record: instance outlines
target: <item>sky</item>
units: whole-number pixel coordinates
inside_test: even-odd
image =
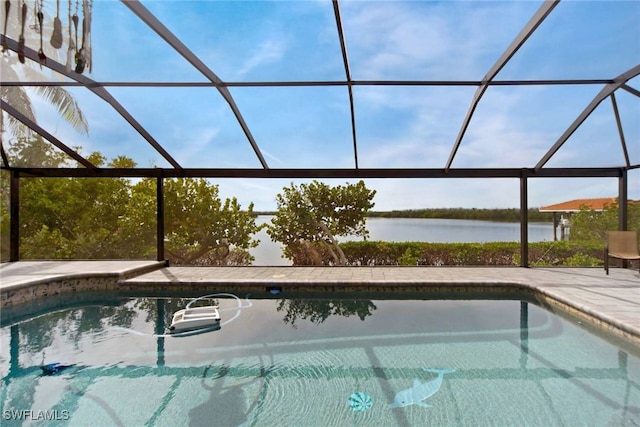
[[[481,80],[543,3],[536,1],[341,1],[340,6],[352,79],[357,80]],[[159,19],[224,82],[344,81],[345,74],[331,1],[155,1],[141,3]],[[357,86],[353,88],[359,168],[444,168],[477,87],[471,86]],[[500,72],[494,80],[611,79],[640,64],[640,1],[562,1]],[[353,168],[355,163],[347,88],[343,86],[316,87],[230,87],[230,91],[270,168]],[[451,168],[533,168],[604,85],[571,85],[491,86],[481,99]],[[227,103],[215,88],[110,87],[106,88],[183,167],[260,168],[260,163]],[[93,68],[84,75],[100,82],[204,82],[208,80],[118,0],[94,0],[92,26]],[[368,187],[377,191],[374,210],[452,207],[475,208],[518,208],[520,183],[518,179],[366,179]],[[124,154],[134,159],[140,167],[170,166],[109,104],[82,88],[69,88],[89,121],[89,135],[82,135],[71,129],[47,103],[34,97],[38,123],[70,147],[80,146],[84,155],[97,150],[109,158]],[[624,158],[611,101],[605,100],[545,166],[552,167],[598,167],[623,165]],[[539,207],[573,199],[618,196],[617,179],[536,179],[528,180],[529,207]],[[290,180],[216,179],[222,197],[236,197],[244,207],[253,202],[256,210],[274,210],[276,195]],[[640,164],[640,98],[620,89],[615,94],[631,164]],[[629,199],[640,199],[640,169],[629,173]],[[57,52],[45,43],[46,56],[66,62],[66,45]],[[17,10],[12,10],[9,36],[18,39]],[[43,1],[47,18],[55,16],[55,1]],[[27,45],[38,49],[38,35],[27,30]],[[67,26],[69,2],[60,0],[63,25]],[[640,76],[628,83],[640,91]],[[18,68],[14,57],[3,58],[6,63]],[[36,79],[52,78],[45,68]],[[347,180],[322,180],[335,186]]]

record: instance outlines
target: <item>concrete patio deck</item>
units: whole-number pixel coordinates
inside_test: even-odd
[[[530,268],[508,267],[305,267],[167,267],[164,263],[153,261],[21,261],[0,265],[0,286],[2,306],[17,304],[49,295],[91,289],[135,289],[139,290],[178,289],[190,290],[229,289],[265,290],[268,286],[279,286],[285,289],[326,292],[360,290],[372,292],[379,291],[469,291],[489,292],[511,289],[532,292],[540,302],[589,321],[595,325],[640,346],[640,275],[637,270],[612,268],[608,277],[602,268],[560,268],[542,267]]]

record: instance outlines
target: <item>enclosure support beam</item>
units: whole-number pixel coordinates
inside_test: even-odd
[[[527,177],[523,175],[520,179],[520,238],[521,248],[520,252],[521,258],[520,267],[529,267],[528,256],[528,196]]]
[[[218,91],[228,104],[237,120],[260,162],[265,171],[269,168],[252,134],[231,94],[227,88],[223,86],[222,80],[196,55],[177,37],[157,18],[143,5],[137,0],[121,0],[123,4],[127,7],[147,25],[195,68],[215,85]]]
[[[628,190],[627,185],[627,169],[621,169],[620,174],[618,181],[618,193],[618,230],[624,231],[628,230],[628,203],[627,194]],[[622,260],[622,268],[628,268],[628,260]]]
[[[165,237],[164,222],[164,178],[160,175],[156,180],[157,213],[156,222],[157,228],[156,232],[157,236],[157,261],[164,261],[165,259],[164,241]]]
[[[480,100],[488,88],[490,83],[493,79],[529,38],[558,4],[560,0],[545,0],[529,21],[483,78],[481,83],[474,95],[459,132],[445,167],[445,171],[449,171],[452,165],[454,159]]]
[[[105,101],[116,111],[158,152],[176,169],[181,169],[181,166],[169,154],[129,112],[104,88],[91,79],[80,74],[71,71],[67,71],[65,65],[57,62],[51,58],[48,58],[44,66],[66,77],[79,83],[86,88]],[[39,53],[25,45],[23,49],[25,57],[39,64]],[[14,52],[18,52],[18,42],[6,36],[5,41],[8,48]]]
[[[356,131],[354,102],[352,82],[353,83],[351,75],[343,27],[338,0],[333,0],[334,16],[335,14],[336,23],[341,49],[345,71],[349,97],[351,121],[352,136],[354,153],[354,164],[356,169],[358,169],[357,137]]]
[[[639,75],[640,75],[640,65],[637,65],[614,79],[614,83],[605,85],[603,88],[580,114],[546,154],[542,158],[534,168],[536,172],[540,170],[582,124],[599,105],[605,99],[630,80]]]
[[[53,135],[48,132],[28,117],[20,112],[20,111],[4,101],[0,100],[0,108],[32,130],[37,134],[44,138],[73,159],[77,161],[81,165],[94,171],[97,167],[94,165],[75,151],[62,142]]]
[[[480,80],[355,80],[303,80],[287,81],[283,80],[275,81],[222,81],[218,82],[166,81],[143,82],[139,81],[94,81],[92,87],[159,87],[166,88],[187,87],[191,88],[232,87],[324,87],[361,86],[398,86],[407,87],[418,86],[433,87],[438,86],[461,87],[471,86],[476,87],[485,84]],[[487,86],[546,86],[559,85],[563,86],[572,85],[604,85],[614,83],[614,79],[554,79],[536,80],[528,79],[526,80],[494,80],[486,82]],[[14,87],[81,87],[86,86],[78,81],[53,81],[31,80],[29,81],[18,81],[2,82],[3,86]],[[624,84],[622,88],[639,97],[640,92]]]
[[[596,168],[545,168],[538,170],[517,168],[451,169],[447,172],[441,169],[380,168],[338,169],[234,169],[210,168],[206,169],[192,168],[178,170],[169,168],[112,168],[92,170],[84,168],[39,168],[21,167],[11,169],[18,172],[21,177],[63,177],[67,178],[78,177],[103,178],[155,178],[160,174],[165,178],[256,178],[315,179],[328,178],[335,179],[362,179],[385,178],[393,179],[408,178],[505,178],[518,179],[524,176],[535,178],[618,178],[620,167]]]
[[[618,181],[618,230],[625,231],[628,229],[628,203],[627,194],[628,190],[627,175],[627,170],[622,169]]]
[[[11,173],[10,184],[10,250],[9,261],[13,262],[15,261],[19,261],[19,245],[20,241],[19,234],[20,227],[19,226],[19,215],[20,199],[19,195],[20,187],[19,174],[15,171]]]
[[[625,160],[626,166],[630,167],[631,165],[626,144],[626,142],[622,126],[622,123],[619,112],[615,95],[615,92],[610,95],[613,110],[616,121],[617,126],[621,144]]]

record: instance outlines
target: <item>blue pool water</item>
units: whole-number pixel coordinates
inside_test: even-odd
[[[518,300],[446,300],[346,298],[331,300],[299,296],[278,299],[220,295],[221,329],[182,337],[168,336],[164,333],[173,312],[185,306],[191,299],[135,297],[83,299],[42,308],[3,310],[0,330],[2,425],[161,426],[426,426],[616,426],[640,424],[640,357],[634,348],[620,347],[589,332],[577,321],[551,313],[529,302]]]

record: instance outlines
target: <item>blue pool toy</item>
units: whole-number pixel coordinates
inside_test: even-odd
[[[370,396],[366,393],[360,392],[355,392],[349,397],[348,402],[353,411],[358,412],[362,412],[367,410],[371,408],[372,404],[372,400]]]
[[[74,365],[66,365],[58,363],[52,363],[45,365],[41,366],[42,374],[46,376],[49,376],[57,374],[71,367],[76,366]]]

